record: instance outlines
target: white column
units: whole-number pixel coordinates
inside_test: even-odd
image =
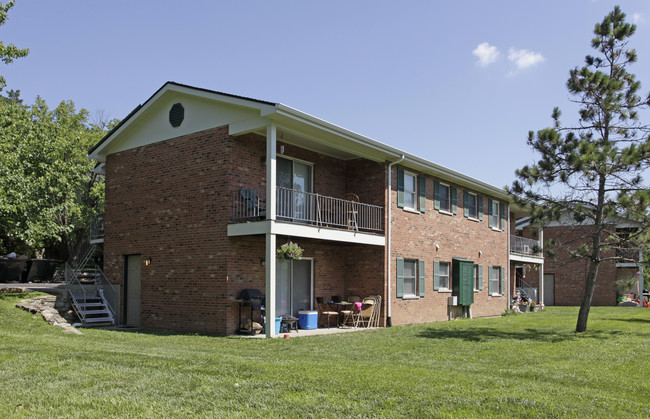
[[[639,307],[643,307],[643,303],[644,299],[643,294],[644,285],[643,270],[643,255],[642,250],[639,250],[638,262],[639,272],[638,271],[639,279],[638,285],[639,287],[639,299],[640,303]]]
[[[539,297],[539,303],[544,303],[544,263],[542,262],[539,267],[539,293],[538,291]],[[538,237],[540,245],[542,248],[542,257],[544,256],[544,252],[543,247],[544,246],[543,239],[543,229],[540,227]]]
[[[266,334],[267,338],[271,338],[275,336],[276,299],[275,295],[276,289],[276,235],[272,233],[266,233],[266,240],[265,262],[266,270],[265,276],[266,284],[266,303],[265,307],[266,323]],[[277,132],[275,124],[270,124],[267,128],[266,159],[266,216],[268,222],[274,223],[276,216],[276,164]]]

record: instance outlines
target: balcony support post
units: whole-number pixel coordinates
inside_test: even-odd
[[[276,298],[276,235],[273,233],[266,233],[265,265],[266,299],[265,306],[266,328],[266,338],[272,338],[275,336]],[[272,123],[267,126],[266,143],[266,217],[272,225],[276,219],[276,170],[277,130],[275,124]]]

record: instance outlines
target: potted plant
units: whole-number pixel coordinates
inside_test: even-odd
[[[282,244],[277,250],[277,256],[278,260],[300,260],[303,252],[303,250],[297,243],[289,242]]]

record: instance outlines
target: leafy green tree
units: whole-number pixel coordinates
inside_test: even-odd
[[[542,156],[536,163],[518,170],[511,191],[519,203],[532,206],[532,218],[542,224],[565,217],[571,217],[574,224],[580,224],[588,231],[579,245],[568,250],[573,257],[585,259],[589,267],[576,327],[577,332],[585,332],[599,266],[605,260],[617,258],[613,249],[644,245],[637,233],[620,234],[610,225],[614,216],[631,217],[643,224],[642,232],[647,230],[650,193],[641,176],[650,166],[650,140],[648,127],[640,123],[639,111],[650,106],[650,95],[643,98],[639,96],[640,82],[626,69],[638,59],[635,50],[627,48],[629,39],[635,32],[636,26],[625,21],[625,15],[618,6],[595,26],[592,47],[598,52],[597,56],[586,56],[584,67],[572,69],[566,86],[579,108],[579,121],[574,127],[561,124],[559,108],[554,108],[552,115],[555,126],[529,133],[528,144]]]
[[[94,163],[86,158],[87,150],[105,134],[104,129],[88,124],[88,113],[84,110],[76,111],[73,101],[62,102],[52,111],[41,98],[37,98],[34,105],[26,106],[15,100],[0,102],[0,241],[0,247],[4,252],[13,251],[42,257],[47,248],[50,252],[62,247],[72,249],[79,233],[87,230],[92,214],[101,209],[103,202],[103,179],[93,172]]]
[[[12,44],[5,45],[1,40],[0,42],[0,59],[6,64],[12,63],[14,59],[24,57],[29,53],[29,49],[21,49]],[[0,26],[4,25],[8,18],[8,11],[13,7],[15,2],[12,0],[4,4],[0,3]],[[6,81],[4,77],[0,75],[0,92],[6,85]]]

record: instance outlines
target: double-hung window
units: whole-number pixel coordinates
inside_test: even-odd
[[[473,272],[474,278],[474,291],[478,291],[482,290],[483,286],[483,266],[475,263],[474,268],[474,274]]]
[[[406,171],[400,167],[397,168],[397,207],[412,211],[418,211],[422,213],[426,211],[426,175],[418,175]]]
[[[442,211],[451,212],[451,190],[450,186],[442,183],[439,183],[439,190],[440,210]]]
[[[416,210],[416,199],[417,193],[416,180],[416,176],[408,172],[404,172],[404,207],[410,209]]]
[[[499,225],[500,217],[500,210],[499,201],[495,200],[492,200],[491,217],[492,228],[500,228],[500,223]]]
[[[416,260],[404,260],[404,296],[411,297],[416,297],[417,273],[417,265]]]
[[[450,273],[451,265],[449,262],[434,261],[434,290],[443,291],[451,291]]]
[[[477,206],[477,195],[469,192],[466,195],[466,202],[464,203],[465,207],[467,210],[467,217],[474,219],[478,219]]]
[[[489,266],[489,279],[488,290],[490,295],[501,295],[504,291],[503,287],[505,282],[505,268],[498,266]]]
[[[396,296],[399,298],[406,298],[404,299],[424,297],[425,295],[425,260],[397,258],[397,273]]]

